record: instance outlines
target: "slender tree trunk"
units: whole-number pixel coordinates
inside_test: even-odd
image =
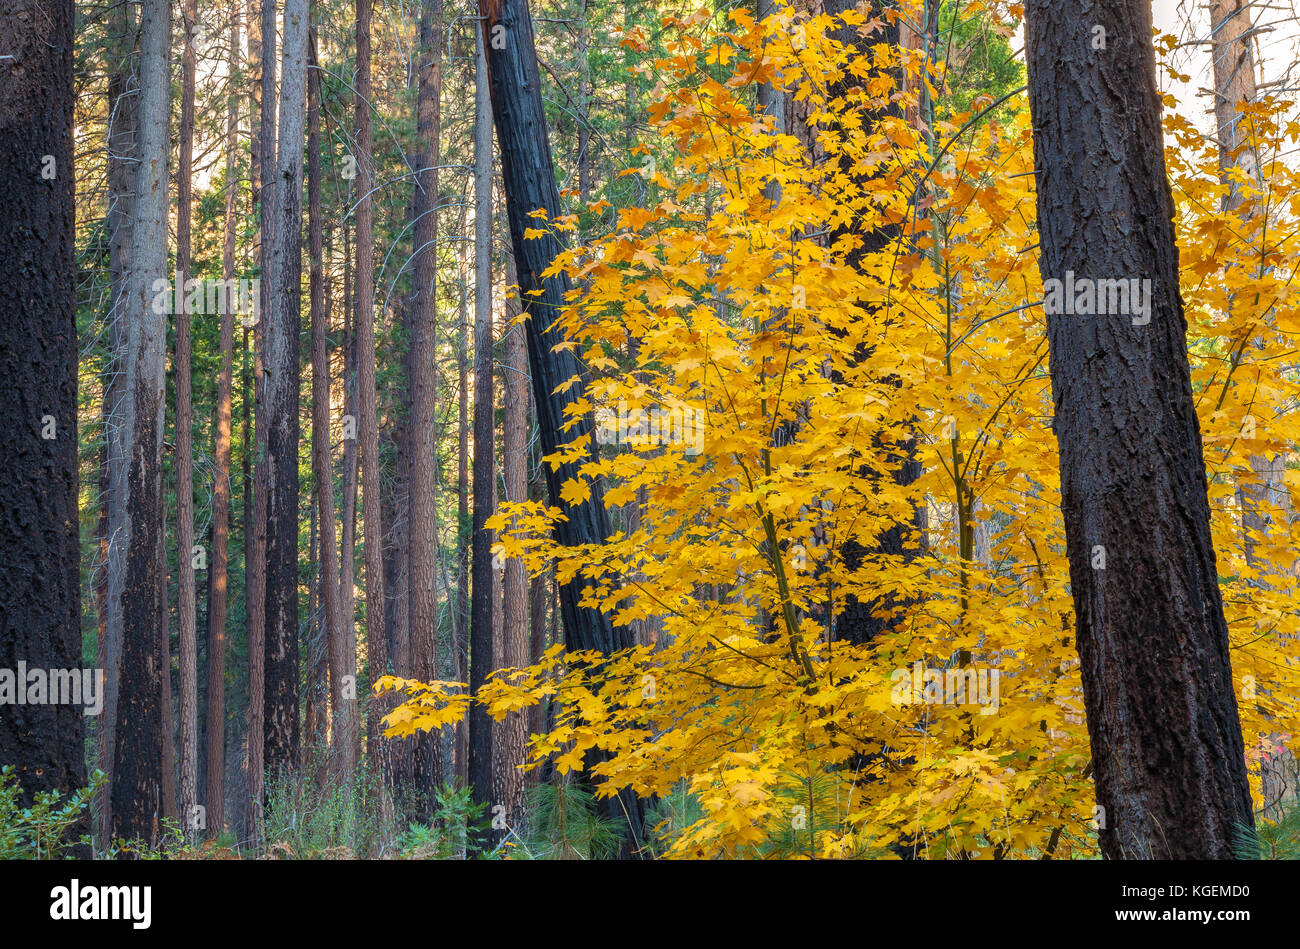
[[[1148,280],[1151,304],[1145,315],[1076,316],[1059,312],[1048,284],[1048,334],[1065,526],[1088,728],[1092,744],[1102,852],[1110,858],[1230,859],[1238,828],[1254,824],[1229,657],[1229,644],[1210,533],[1206,474],[1190,376],[1173,225],[1173,204],[1164,163],[1150,5],[1142,0],[1106,0],[1087,9],[1047,0],[1027,4],[1026,43],[1038,186],[1037,198],[1043,280]],[[1094,569],[1097,548],[1105,548],[1106,569]],[[1094,49],[1097,26],[1105,30],[1105,49]]]
[[[6,317],[5,345],[0,348],[0,414],[13,425],[0,466],[0,496],[6,500],[0,534],[0,667],[16,672],[21,661],[31,668],[76,669],[82,668],[79,588],[76,283],[74,214],[73,111],[73,0],[18,0],[0,21],[0,48],[13,58],[0,70],[0,181],[6,204],[0,218],[0,297]],[[0,761],[13,766],[21,789],[20,806],[30,806],[37,792],[68,792],[85,784],[83,708],[69,703],[7,704],[0,715]]]
[[[515,324],[507,329],[505,343],[503,402],[504,410],[503,449],[504,501],[521,503],[527,500],[528,385],[526,348],[523,325]],[[521,769],[525,758],[529,712],[525,710],[510,714],[495,726],[493,741],[494,800],[503,807],[502,815],[511,829],[521,830],[524,819],[524,775]],[[524,669],[530,661],[528,579],[523,558],[509,558],[504,565],[503,590],[503,629],[499,666]],[[512,297],[507,306],[507,316],[512,319],[519,314],[518,302]],[[506,280],[513,285],[515,277],[512,271]]]
[[[258,45],[259,91],[259,131],[255,139],[256,193],[259,217],[258,252],[261,274],[258,317],[254,332],[255,442],[254,496],[252,534],[247,544],[247,639],[249,674],[248,740],[246,761],[249,793],[248,823],[250,836],[255,843],[260,838],[264,799],[265,763],[265,735],[267,592],[268,469],[265,461],[268,451],[268,432],[265,385],[264,358],[266,344],[264,323],[271,311],[270,300],[273,243],[271,237],[275,221],[275,142],[276,6],[274,0],[260,0],[261,39]]]
[[[352,258],[348,226],[345,222],[343,229],[344,238],[343,335],[343,383],[344,391],[342,524],[340,530],[340,582],[342,597],[345,676],[352,677],[344,683],[345,696],[352,704],[348,720],[351,730],[345,737],[348,744],[343,756],[354,770],[360,758],[360,713],[357,697],[357,658],[355,616],[355,545],[359,466],[356,417],[357,357],[355,323],[352,317]]]
[[[182,11],[184,41],[182,65],[181,117],[177,185],[177,277],[182,301],[177,313],[175,360],[176,386],[176,423],[177,533],[180,697],[180,766],[179,799],[181,826],[186,838],[192,841],[205,822],[198,817],[198,734],[197,647],[192,442],[191,339],[187,286],[191,264],[192,174],[194,135],[195,57],[194,42],[197,14],[197,0],[185,0]]]
[[[484,526],[493,512],[495,471],[491,277],[492,195],[492,129],[489,113],[488,74],[481,33],[477,45],[476,74],[475,166],[474,411],[472,570],[469,669],[469,689],[475,693],[497,666],[493,630],[494,612],[492,546],[495,533]],[[474,801],[490,808],[497,803],[493,799],[493,724],[484,707],[475,702],[470,708],[468,736],[468,770]]]
[[[335,530],[334,486],[331,454],[329,365],[326,341],[326,310],[323,299],[323,226],[321,200],[320,76],[317,67],[316,34],[313,26],[307,83],[308,107],[309,292],[310,298],[312,374],[312,453],[320,532],[321,593],[324,606],[331,712],[331,774],[340,781],[349,781],[357,763],[353,757],[356,707],[354,689],[347,688],[347,677],[354,675],[347,663],[340,570]]]
[[[370,39],[372,0],[356,0],[357,77],[356,82],[357,201],[356,212],[355,319],[358,372],[358,404],[364,508],[365,557],[369,683],[390,671],[385,633],[385,606],[381,494],[376,403],[374,326],[373,211],[371,192],[373,184],[370,107],[371,94]],[[381,718],[383,702],[370,699],[367,729],[370,754],[381,769],[385,770]]]
[[[234,322],[234,303],[228,290],[221,314],[220,339],[221,362],[218,379],[215,459],[216,471],[213,495],[212,550],[209,621],[209,645],[207,688],[207,775],[206,800],[208,827],[215,837],[224,829],[225,711],[225,673],[229,527],[231,496],[231,434]],[[236,177],[236,150],[238,146],[238,101],[235,78],[239,76],[240,32],[239,7],[237,1],[230,8],[231,23],[228,65],[232,78],[227,111],[226,197],[222,270],[226,288],[231,287],[235,271],[235,207],[239,189]]]
[[[104,538],[102,576],[104,611],[103,628],[97,650],[97,667],[105,670],[105,695],[97,732],[97,766],[110,775],[113,769],[120,676],[122,620],[120,599],[110,595],[114,571],[123,567],[116,550],[122,539],[112,533],[113,494],[121,482],[115,476],[126,464],[118,453],[124,443],[121,434],[125,408],[123,377],[126,357],[127,322],[130,310],[126,294],[133,239],[135,209],[136,141],[139,101],[137,58],[138,25],[132,5],[123,4],[114,12],[113,23],[116,63],[108,84],[107,168],[110,287],[108,322],[109,358],[103,377],[105,468],[102,480]],[[101,844],[111,837],[111,783],[98,795],[96,832]]]
[[[436,301],[439,175],[437,167],[440,162],[443,0],[425,0],[421,11],[417,107],[417,127],[421,148],[415,192],[414,263],[414,292],[410,303],[413,328],[410,358],[410,478],[409,621],[412,656],[412,675],[421,682],[437,679],[438,598],[436,589],[437,551],[436,482],[438,469],[436,437],[437,422]],[[415,737],[413,781],[423,810],[431,806],[431,796],[442,776],[441,734],[420,733]]]
[[[470,525],[469,504],[469,415],[467,278],[464,257],[460,257],[457,350],[458,384],[458,470],[457,503],[457,587],[455,625],[455,672],[457,681],[467,681],[470,613],[470,535],[465,528]],[[455,726],[453,755],[457,780],[468,783],[468,722],[461,721]]]

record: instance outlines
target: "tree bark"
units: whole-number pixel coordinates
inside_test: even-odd
[[[209,829],[214,837],[224,829],[225,713],[225,671],[229,541],[234,320],[233,307],[228,296],[221,316],[215,457],[216,472],[213,495],[212,557],[209,616],[209,648],[207,676],[207,777],[205,797]],[[226,195],[222,271],[227,288],[233,285],[235,269],[235,206],[239,190],[236,174],[239,99],[233,77],[239,76],[240,34],[240,9],[237,2],[230,7],[231,21],[228,66],[232,80],[227,113],[226,167]]]
[[[530,367],[543,454],[553,454],[561,444],[580,438],[595,456],[594,420],[588,412],[566,433],[561,430],[569,420],[564,407],[586,398],[586,377],[572,349],[555,349],[565,335],[553,325],[572,286],[566,272],[545,279],[541,277],[564,247],[559,234],[552,229],[541,239],[524,240],[525,230],[536,223],[529,215],[542,208],[553,221],[561,211],[542,100],[532,25],[526,0],[479,0],[481,39],[487,59],[492,105],[500,153],[509,225],[521,296],[528,317],[525,323]],[[601,483],[593,483],[587,501],[571,507],[560,495],[561,485],[577,476],[584,459],[546,468],[549,501],[566,515],[556,528],[557,541],[565,546],[604,542],[610,532]],[[584,579],[576,576],[561,587],[560,598],[567,647],[576,650],[597,650],[609,654],[635,645],[629,627],[615,627],[603,612],[579,605]],[[644,804],[633,795],[624,793],[601,803],[606,814],[623,828],[625,857],[639,849],[643,831]],[[557,387],[572,382],[564,392]]]
[[[307,0],[286,0],[283,7],[282,77],[279,116],[270,279],[270,309],[265,328],[265,402],[267,413],[267,539],[265,677],[265,765],[272,775],[296,770],[299,762],[298,629],[298,476],[301,270],[302,183],[306,104],[306,63],[309,23]]]
[[[492,131],[488,107],[488,70],[482,34],[477,43],[476,74],[475,169],[475,269],[474,324],[473,507],[469,683],[471,694],[479,689],[496,666],[493,620],[494,613],[492,547],[495,533],[484,526],[493,512],[495,477],[494,436],[494,395],[492,353],[491,255],[492,218]],[[490,808],[493,804],[493,724],[484,706],[474,702],[470,707],[468,737],[468,771],[474,802]]]
[[[1149,2],[1106,0],[1087,9],[1048,0],[1033,0],[1026,7],[1026,43],[1038,186],[1037,198],[1043,280],[1150,279],[1148,315],[1079,316],[1049,311],[1047,322],[1064,517],[1088,728],[1093,752],[1102,852],[1109,858],[1230,859],[1238,828],[1253,823],[1227,633],[1210,533],[1206,475],[1191,383],[1173,227],[1173,205],[1164,162]],[[1106,569],[1092,569],[1097,546],[1106,549]],[[1105,49],[1093,49],[1097,26],[1105,29]]]
[[[384,624],[385,603],[382,542],[383,538],[375,381],[373,231],[371,131],[370,108],[371,88],[370,39],[372,0],[356,0],[356,46],[357,50],[356,107],[357,178],[355,293],[355,324],[358,370],[358,405],[363,497],[363,515],[369,680],[372,684],[390,670]],[[372,699],[368,704],[368,738],[370,754],[382,770],[384,757],[380,719],[382,702]]]
[[[421,682],[437,679],[438,604],[436,587],[437,551],[436,486],[438,467],[436,452],[437,404],[436,301],[439,175],[441,132],[442,45],[443,0],[426,0],[421,11],[417,107],[417,130],[421,146],[415,192],[414,263],[414,291],[410,305],[413,328],[410,361],[411,408],[410,417],[410,482],[409,617],[413,676]],[[415,738],[413,778],[418,800],[423,801],[422,812],[431,810],[432,794],[441,780],[441,734],[420,733]]]
[[[119,540],[110,553],[109,597],[119,605],[109,616],[121,623],[120,689],[112,781],[112,831],[115,838],[153,840],[163,774],[161,687],[166,672],[161,647],[165,630],[165,561],[163,557],[162,435],[166,334],[164,313],[170,306],[155,307],[155,281],[167,287],[167,173],[170,84],[168,57],[170,10],[167,0],[146,0],[142,5],[138,142],[132,255],[124,294],[128,320],[124,366],[122,423],[113,434],[120,441],[114,454],[121,463],[111,475],[110,535]]]
[[[76,325],[73,138],[73,0],[18,0],[0,22],[0,47],[13,58],[0,71],[0,137],[8,144],[0,154],[0,190],[6,200],[0,220],[0,302],[7,317],[5,344],[0,350],[0,412],[14,424],[0,466],[0,497],[5,498],[0,533],[0,667],[17,675],[19,661],[34,669],[81,669],[78,512],[77,405],[78,343]],[[21,791],[20,806],[30,806],[37,792],[68,792],[85,784],[83,708],[69,703],[7,705],[0,716],[0,761],[14,766]]]
[[[175,356],[176,390],[176,445],[179,660],[180,681],[179,812],[183,834],[192,842],[203,824],[197,816],[198,724],[196,599],[194,556],[193,454],[192,437],[191,334],[187,287],[191,263],[192,179],[195,111],[194,101],[196,61],[194,45],[198,0],[185,0],[182,10],[183,40],[181,111],[177,190],[177,280],[181,289],[181,305],[177,313]]]

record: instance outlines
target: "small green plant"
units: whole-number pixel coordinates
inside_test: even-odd
[[[528,793],[529,807],[534,816],[534,829],[529,838],[511,850],[511,857],[518,859],[612,859],[617,856],[621,839],[613,822],[599,814],[593,794],[588,788],[574,782],[540,783]]]
[[[300,859],[328,859],[384,856],[397,836],[401,818],[381,802],[385,791],[378,770],[364,761],[350,781],[343,782],[327,776],[319,786],[312,776],[324,773],[317,768],[308,767],[267,780],[263,835],[265,854]]]
[[[435,808],[428,823],[411,823],[397,844],[398,857],[404,859],[446,859],[463,858],[466,854],[471,836],[486,833],[489,821],[484,817],[487,805],[474,802],[471,789],[444,785],[434,792]]]
[[[1281,804],[1281,816],[1276,820],[1260,820],[1254,828],[1239,827],[1235,850],[1235,858],[1243,860],[1300,860],[1300,800],[1292,800]]]
[[[70,859],[69,849],[78,844],[88,844],[88,835],[83,833],[72,839],[76,827],[87,813],[93,798],[105,782],[106,776],[98,770],[93,774],[88,785],[64,795],[57,791],[37,792],[30,807],[21,807],[22,790],[12,766],[4,766],[0,771],[0,860],[27,859]]]

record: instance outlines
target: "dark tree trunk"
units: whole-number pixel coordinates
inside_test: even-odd
[[[17,676],[19,661],[34,669],[81,669],[77,489],[77,385],[78,351],[75,312],[73,126],[73,0],[18,0],[0,21],[0,48],[13,57],[0,72],[0,185],[6,203],[0,222],[0,307],[6,315],[5,344],[0,349],[0,415],[13,423],[0,466],[0,604],[0,668]],[[85,784],[83,709],[75,704],[6,705],[0,715],[0,761],[15,766],[23,806],[30,806],[37,791],[69,791]]]
[[[1110,858],[1231,858],[1238,827],[1253,822],[1226,628],[1210,534],[1206,475],[1190,377],[1170,192],[1163,155],[1150,6],[1145,0],[1106,0],[1087,7],[1035,0],[1027,5],[1026,43],[1036,162],[1043,279],[1150,279],[1149,323],[1139,315],[1079,316],[1050,311],[1047,318],[1063,506],[1088,727],[1092,746],[1103,853]],[[1105,28],[1105,49],[1094,49],[1095,26]],[[1105,550],[1105,569],[1094,569],[1097,547]]]
[[[162,423],[166,336],[163,313],[155,306],[154,281],[167,281],[167,150],[170,91],[168,60],[170,9],[166,0],[146,0],[141,23],[140,97],[132,259],[125,292],[126,344],[123,384],[124,413],[114,435],[120,440],[117,456],[124,464],[113,473],[110,536],[120,540],[110,564],[109,597],[118,601],[121,626],[120,694],[112,780],[112,824],[114,837],[152,841],[160,808],[159,796],[165,763],[162,759],[162,697],[165,625],[165,571],[162,512]]]
[[[560,445],[579,438],[587,443],[593,456],[596,450],[593,416],[586,414],[569,432],[560,432],[567,419],[565,407],[586,398],[585,376],[576,354],[568,348],[557,350],[565,335],[552,325],[565,303],[571,284],[566,272],[543,280],[541,276],[564,247],[557,233],[550,229],[543,239],[524,240],[525,229],[537,223],[529,215],[540,207],[554,220],[561,212],[542,99],[532,24],[526,0],[480,0],[481,36],[487,60],[492,104],[506,197],[507,213],[521,299],[525,301],[527,348],[543,454],[553,454]],[[561,498],[560,487],[576,477],[585,459],[568,462],[557,469],[545,465],[550,503],[566,514],[555,531],[561,545],[602,544],[610,532],[601,484],[593,484],[587,501],[572,507]],[[635,645],[627,626],[615,627],[603,612],[579,605],[585,580],[578,576],[561,587],[560,600],[568,648],[611,653]],[[633,795],[625,794],[604,801],[605,811],[625,829],[625,855],[640,846],[644,816],[644,805]],[[557,387],[574,379],[578,381],[561,393]]]
[[[270,309],[263,334],[266,345],[265,394],[268,433],[265,463],[267,470],[265,694],[265,763],[269,774],[297,769],[299,746],[298,597],[299,399],[302,183],[306,101],[306,62],[309,21],[307,0],[287,0],[284,4],[281,94],[276,169],[270,281]]]
[[[903,606],[886,597],[864,601],[848,594],[835,627],[835,637],[858,645],[868,643],[891,626],[889,614]],[[915,554],[916,546],[910,530],[919,526],[920,510],[914,512],[911,524],[896,524],[865,545],[852,536],[842,542],[840,552],[845,568],[851,571],[859,569],[868,554],[891,555],[909,559]],[[831,34],[863,63],[872,62],[872,47],[878,43],[899,44],[899,23],[885,20],[881,2],[874,2],[866,13],[868,20],[881,23],[874,32],[864,35],[857,26],[840,26]],[[829,239],[831,245],[847,237],[857,241],[845,257],[846,263],[856,268],[871,256],[890,246],[900,233],[897,226],[867,227],[855,219],[832,232]],[[910,439],[897,446],[872,445],[898,485],[908,485],[920,478],[921,466],[915,455],[915,439]],[[829,97],[846,96],[862,83],[862,79],[847,73],[827,89]],[[854,170],[852,156],[840,155],[839,162],[844,175],[856,180],[865,194],[871,187],[870,178]],[[826,0],[824,7],[827,14],[836,16],[858,9],[857,0]],[[863,116],[862,126],[864,134],[872,134],[880,121],[887,116],[901,114],[896,107],[883,112]],[[869,367],[872,348],[861,344],[855,351],[850,368]],[[857,473],[864,482],[876,476],[865,466]],[[902,89],[903,69],[897,69],[893,76],[898,88]]]

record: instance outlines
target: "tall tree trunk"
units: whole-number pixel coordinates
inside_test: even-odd
[[[125,295],[128,320],[124,365],[122,425],[113,433],[120,441],[114,455],[122,462],[111,475],[110,534],[117,540],[110,565],[109,597],[119,605],[109,616],[121,623],[120,693],[112,779],[112,833],[117,838],[152,840],[162,779],[162,743],[161,684],[166,671],[160,649],[165,631],[165,563],[163,555],[162,435],[166,336],[164,307],[155,307],[155,283],[167,287],[168,128],[170,89],[168,56],[170,9],[166,0],[147,0],[142,4],[138,144],[132,253]]]
[[[437,679],[438,598],[436,588],[437,550],[436,483],[438,469],[436,437],[437,422],[436,301],[439,173],[441,128],[442,42],[443,0],[426,0],[421,11],[417,107],[417,129],[421,147],[415,191],[414,264],[414,292],[410,303],[413,328],[410,356],[410,475],[409,622],[412,656],[412,675],[421,682]],[[442,777],[441,734],[420,733],[415,738],[413,778],[418,799],[426,810]]]
[[[488,108],[488,68],[484,53],[484,39],[480,33],[477,45],[476,69],[475,176],[474,411],[472,569],[468,688],[475,693],[496,667],[493,616],[497,605],[493,596],[493,555],[491,549],[495,533],[484,526],[492,513],[495,482],[491,275],[492,199],[492,130]],[[493,807],[493,727],[485,707],[476,702],[470,706],[468,737],[468,773],[475,803]]]
[[[523,325],[516,324],[507,328],[505,343],[503,402],[503,468],[505,501],[519,503],[527,500],[528,385],[526,348]],[[493,798],[503,809],[502,814],[510,829],[521,830],[524,817],[524,775],[521,770],[525,757],[529,714],[526,709],[510,714],[495,726],[493,741],[493,779],[495,783]],[[509,668],[525,668],[530,661],[528,579],[523,558],[509,558],[504,565],[503,592],[503,631],[498,665]],[[512,297],[506,308],[508,318],[518,317],[518,301]],[[512,266],[507,281],[515,283]]]
[[[215,837],[224,829],[225,711],[225,674],[229,525],[231,498],[231,434],[234,322],[233,302],[228,291],[221,315],[220,344],[221,361],[218,379],[215,460],[216,472],[213,496],[212,532],[213,546],[211,565],[207,691],[207,783],[205,796],[209,829]],[[235,206],[239,189],[236,177],[236,152],[238,145],[238,97],[234,77],[239,77],[240,33],[239,4],[235,1],[230,8],[231,21],[228,66],[232,80],[228,96],[226,158],[226,196],[222,269],[226,288],[233,286],[235,267]]]
[[[561,211],[540,86],[532,25],[526,0],[479,0],[481,35],[489,67],[490,90],[499,147],[511,238],[521,295],[528,318],[525,322],[530,368],[543,454],[553,454],[561,443],[577,438],[586,442],[592,455],[596,450],[593,419],[589,412],[572,429],[573,434],[560,434],[568,420],[565,407],[586,398],[586,380],[576,354],[570,348],[556,349],[565,337],[552,323],[565,304],[572,283],[564,272],[545,279],[541,277],[564,247],[558,233],[551,229],[543,239],[525,240],[524,231],[534,223],[530,215],[540,208],[553,220]],[[566,546],[604,542],[610,532],[601,483],[593,483],[588,499],[575,507],[566,503],[559,492],[563,483],[576,477],[585,458],[546,470],[549,499],[566,516],[556,528],[557,541]],[[584,579],[575,577],[561,587],[560,596],[567,645],[572,649],[612,652],[634,645],[630,629],[616,626],[600,611],[579,606]],[[645,806],[634,795],[624,794],[603,801],[604,812],[624,828],[624,855],[629,855],[641,845]],[[563,392],[559,385],[572,382]]]
[[[297,770],[299,750],[298,641],[298,476],[301,270],[302,180],[306,109],[306,63],[309,23],[307,0],[284,0],[281,94],[280,98],[270,280],[270,310],[263,335],[266,345],[265,388],[268,434],[265,462],[267,469],[265,700],[265,765],[271,775]]]
[[[457,552],[457,593],[456,597],[454,661],[456,680],[467,681],[470,613],[470,535],[464,530],[469,523],[469,421],[467,276],[464,257],[460,256],[457,261],[460,269],[457,343],[458,411]],[[463,783],[468,783],[468,724],[463,721],[454,726],[453,751],[456,778]]]
[[[1043,280],[1087,279],[1150,280],[1148,314],[1081,317],[1058,313],[1049,293],[1048,334],[1063,508],[1088,728],[1093,752],[1102,850],[1108,858],[1230,859],[1238,827],[1254,824],[1214,553],[1201,438],[1191,386],[1171,198],[1163,154],[1150,5],[1142,0],[1106,0],[1087,9],[1048,0],[1032,0],[1026,7],[1026,43],[1038,187],[1037,198]],[[1097,546],[1107,551],[1107,569],[1092,569]],[[1105,29],[1105,49],[1093,49],[1097,26]]]
[[[0,189],[6,204],[0,219],[0,298],[7,319],[5,345],[0,348],[0,413],[14,424],[0,467],[0,497],[5,498],[0,537],[0,668],[16,672],[21,661],[31,668],[78,669],[82,666],[79,591],[76,279],[74,260],[73,77],[73,0],[19,0],[0,22],[0,47],[13,58],[0,71],[0,137],[7,143],[0,155]],[[0,715],[0,760],[14,767],[21,790],[21,806],[30,806],[39,791],[68,792],[85,784],[83,709],[72,703],[8,704]]]
[[[114,551],[121,539],[110,532],[113,491],[120,483],[113,475],[126,465],[118,454],[123,443],[120,433],[125,406],[122,370],[125,365],[128,311],[126,279],[130,267],[135,211],[136,138],[139,105],[137,59],[138,24],[131,4],[121,4],[114,13],[113,23],[116,63],[108,83],[107,163],[110,294],[108,317],[109,358],[103,374],[105,469],[101,481],[103,535],[103,628],[98,645],[96,666],[105,670],[105,696],[97,731],[97,766],[111,774],[114,760],[122,642],[121,599],[109,595],[111,575],[122,566]],[[102,845],[111,837],[111,783],[103,788],[97,802],[97,835]]]
[[[355,768],[355,701],[348,697],[346,678],[354,674],[348,666],[339,563],[335,529],[334,486],[331,456],[329,362],[326,340],[326,310],[323,299],[323,226],[321,200],[320,76],[317,67],[316,31],[313,26],[307,82],[308,114],[309,291],[310,299],[312,374],[312,453],[320,533],[321,594],[324,606],[330,701],[332,716],[330,753],[332,776],[341,781],[349,781]]]
[[[249,700],[246,762],[249,794],[248,820],[250,837],[256,842],[260,836],[263,811],[265,771],[265,683],[267,594],[268,469],[265,461],[268,450],[268,431],[264,369],[265,323],[269,317],[273,243],[271,236],[275,221],[275,148],[276,0],[260,0],[260,42],[257,46],[259,78],[259,129],[254,146],[259,225],[258,232],[258,254],[261,276],[257,324],[254,330],[254,390],[256,463],[253,488],[254,496],[252,534],[247,544],[247,632]]]
[[[363,514],[369,680],[372,684],[389,671],[388,653],[385,635],[385,606],[381,494],[376,401],[374,323],[373,205],[370,193],[373,187],[370,103],[371,96],[370,39],[372,0],[356,0],[356,46],[357,50],[356,107],[357,178],[355,293],[355,324],[358,372],[358,405],[364,509]],[[367,735],[370,755],[382,771],[385,757],[380,719],[382,702],[372,698],[368,705]]]
[[[344,685],[344,698],[351,703],[348,720],[352,730],[345,737],[348,743],[344,756],[354,770],[360,758],[360,716],[357,695],[357,659],[355,617],[355,547],[359,470],[359,454],[357,445],[356,404],[358,371],[355,323],[352,314],[352,258],[349,226],[344,222],[343,347],[343,385],[344,391],[342,523],[340,529],[340,569],[341,607],[343,612],[344,666],[346,675],[351,677]]]
[[[185,0],[182,11],[183,34],[182,85],[179,155],[177,177],[177,277],[182,301],[177,316],[175,353],[176,395],[176,465],[180,700],[179,781],[179,811],[183,833],[191,842],[204,823],[197,813],[198,725],[196,596],[194,555],[195,551],[193,489],[191,359],[191,337],[187,285],[191,260],[192,176],[194,136],[195,57],[194,42],[197,14],[197,0]]]

